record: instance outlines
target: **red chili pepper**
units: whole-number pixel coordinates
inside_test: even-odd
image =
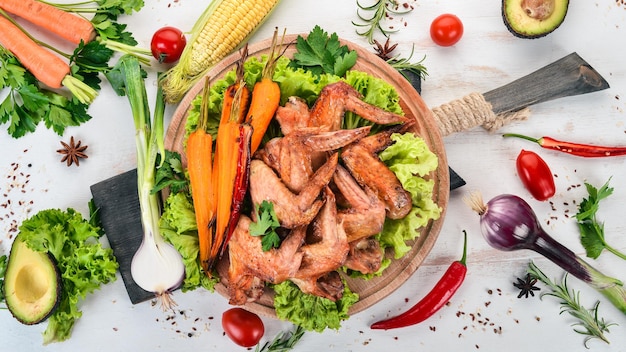
[[[421,322],[430,317],[445,305],[459,288],[464,280],[467,270],[466,262],[467,240],[467,234],[464,230],[464,242],[463,255],[461,259],[452,263],[442,277],[428,294],[421,300],[407,311],[395,317],[377,322],[371,325],[371,329],[390,329],[410,326]]]
[[[522,150],[519,154],[516,161],[516,166],[518,174],[522,182],[534,198],[540,201],[544,201],[552,197],[556,193],[555,184],[553,175],[547,163],[537,154],[531,151]]]
[[[519,134],[510,133],[506,134],[503,134],[503,137],[513,137],[522,138],[536,143],[545,148],[583,157],[605,157],[626,155],[626,146],[614,146],[616,147],[594,145],[566,142],[554,139],[546,136],[539,138],[534,138]]]

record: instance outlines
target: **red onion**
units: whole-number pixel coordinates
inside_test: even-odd
[[[529,249],[539,253],[559,266],[572,275],[585,282],[608,298],[617,308],[626,314],[626,293],[620,280],[604,275],[546,233],[539,223],[537,217],[528,203],[518,196],[508,194],[498,195],[485,204],[479,194],[474,193],[469,200],[470,207],[480,215],[481,231],[485,239],[492,247],[504,251],[509,251],[523,249]]]

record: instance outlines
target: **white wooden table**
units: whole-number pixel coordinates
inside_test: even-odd
[[[573,216],[577,210],[574,203],[586,196],[584,181],[599,187],[611,177],[615,193],[601,204],[600,218],[604,221],[608,242],[626,252],[626,217],[623,210],[626,199],[626,158],[585,159],[543,150],[527,141],[506,139],[478,128],[444,138],[449,164],[467,181],[467,185],[451,193],[442,233],[426,261],[404,285],[376,305],[348,319],[339,331],[306,334],[297,346],[297,351],[380,351],[384,350],[411,351],[530,351],[583,351],[583,337],[572,330],[573,318],[559,314],[559,303],[553,297],[518,299],[513,282],[524,275],[528,260],[534,260],[550,277],[561,278],[562,270],[531,251],[501,252],[489,247],[480,234],[477,217],[462,200],[471,190],[480,190],[486,199],[505,192],[520,195],[531,204],[549,233],[581,256],[585,256]],[[393,19],[399,31],[392,35],[392,41],[400,43],[396,52],[407,54],[415,43],[415,60],[425,55],[429,75],[423,85],[423,99],[431,108],[473,92],[485,92],[509,82],[570,53],[577,52],[607,79],[612,88],[587,95],[560,99],[534,106],[530,118],[499,130],[538,136],[548,135],[565,140],[611,145],[626,145],[626,7],[613,0],[572,1],[565,22],[553,33],[536,41],[513,37],[503,25],[499,1],[417,1],[413,12]],[[86,214],[91,185],[135,167],[134,132],[126,99],[115,96],[106,84],[90,110],[94,118],[80,127],[68,128],[63,138],[42,127],[29,136],[15,140],[0,130],[0,194],[7,193],[0,202],[11,204],[0,209],[0,254],[9,253],[9,229],[40,209],[72,207]],[[81,305],[83,317],[79,320],[69,341],[41,347],[41,335],[46,325],[24,326],[15,321],[6,310],[0,311],[0,351],[103,351],[242,350],[224,336],[220,321],[221,315],[229,306],[223,297],[201,290],[175,296],[179,305],[173,314],[165,314],[148,303],[132,306],[120,279],[87,298]],[[251,39],[251,43],[270,37],[275,26],[293,33],[308,32],[316,25],[367,48],[367,41],[355,33],[356,3],[352,0],[326,0],[306,1],[284,0],[265,24]],[[370,323],[406,310],[429,291],[450,263],[460,257],[462,229],[469,233],[468,274],[464,284],[446,307],[421,325],[389,331],[372,331]],[[146,48],[154,30],[169,24],[188,31],[209,0],[149,0],[141,12],[127,19],[129,28]],[[515,171],[515,159],[522,147],[540,153],[556,175],[557,192],[551,203],[534,201],[522,186]],[[595,351],[626,351],[626,317],[578,279],[570,278],[570,287],[581,292],[581,301],[588,308],[600,298],[600,315],[617,324],[608,335],[611,346],[595,340],[588,345]],[[437,47],[428,36],[430,23],[437,15],[449,12],[461,17],[466,31],[460,42],[451,47]],[[78,168],[66,166],[55,151],[72,136],[88,145],[88,157]],[[606,252],[598,259],[588,261],[606,273],[626,281],[626,263]],[[291,324],[264,318],[268,339]],[[149,95],[154,98],[154,75],[150,75]],[[10,188],[15,183],[24,185],[24,193]]]

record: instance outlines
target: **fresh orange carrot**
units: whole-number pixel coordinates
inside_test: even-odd
[[[20,17],[75,44],[79,44],[81,40],[86,43],[92,40],[96,37],[96,31],[91,22],[85,18],[70,13],[51,5],[35,0],[0,0],[0,8],[10,13]]]
[[[188,136],[186,148],[186,153],[188,160],[188,169],[194,208],[198,231],[199,247],[199,256],[201,265],[206,274],[210,275],[209,260],[213,237],[212,231],[215,219],[215,202],[213,193],[212,176],[212,138],[210,134],[206,132],[206,125],[208,117],[206,105],[208,101],[209,91],[208,78],[204,88],[201,107],[200,118],[197,128]]]
[[[239,101],[244,90],[245,84],[241,84],[233,98],[233,103],[229,118],[224,121],[220,122],[217,136],[213,178],[216,201],[216,215],[215,232],[209,261],[212,266],[218,258],[222,242],[226,235],[226,230],[228,226],[231,213],[231,207],[233,203],[233,190],[237,173],[238,147],[241,123],[239,123],[241,114],[239,110]]]
[[[0,43],[17,57],[22,65],[36,77],[42,83],[52,88],[61,88],[63,84],[63,80],[70,74],[70,68],[68,64],[55,54],[40,46],[29,37],[18,27],[2,15],[0,15]]]
[[[277,53],[277,31],[275,31],[272,42],[269,56],[263,71],[261,80],[254,85],[249,109],[246,118],[246,122],[250,123],[253,128],[253,132],[251,144],[251,152],[254,153],[260,145],[269,125],[275,114],[280,102],[281,92],[278,84],[272,80],[276,65],[278,60],[282,54]]]

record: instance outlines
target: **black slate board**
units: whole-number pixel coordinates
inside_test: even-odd
[[[131,262],[134,254],[141,244],[143,236],[137,185],[137,170],[134,169],[100,182],[91,186],[91,191],[94,202],[100,214],[101,223],[119,265],[119,270],[131,302],[135,304],[154,298],[154,293],[143,290],[134,281],[131,274]]]

